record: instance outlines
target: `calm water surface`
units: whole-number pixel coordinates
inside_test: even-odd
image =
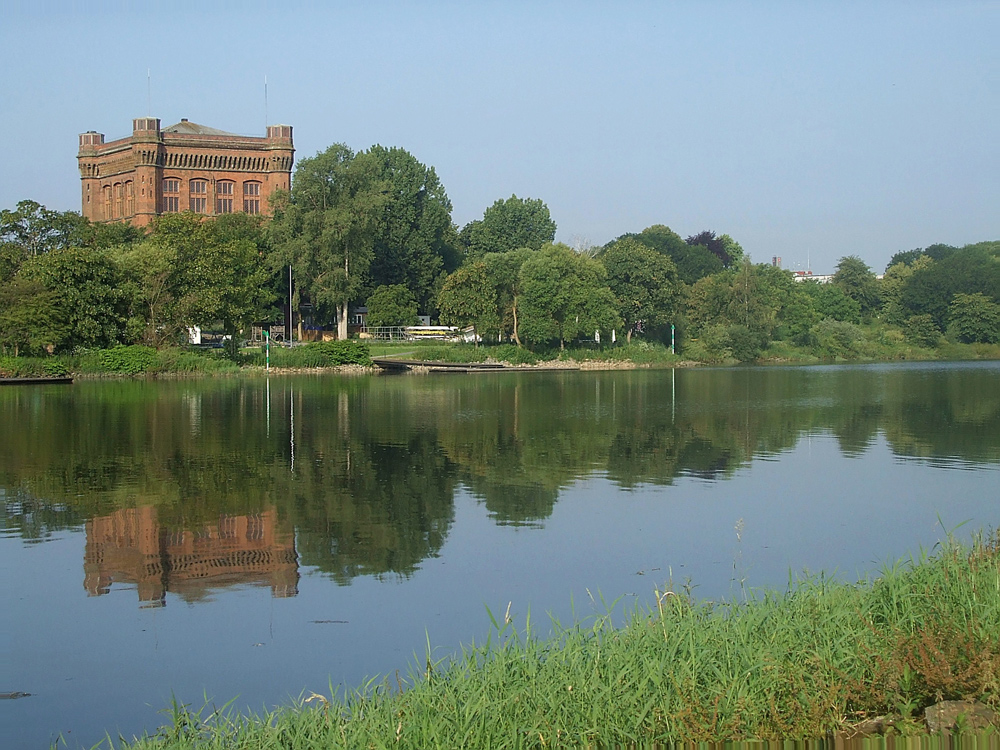
[[[306,692],[358,686],[367,675],[404,673],[429,640],[440,657],[489,631],[487,608],[540,622],[547,613],[564,621],[603,610],[595,600],[648,604],[657,585],[692,585],[696,597],[738,596],[742,586],[784,588],[791,574],[823,569],[851,579],[876,571],[883,562],[934,544],[955,527],[959,536],[1000,523],[1000,364],[974,364],[365,377],[306,376],[170,382],[81,382],[72,387],[0,388],[0,692],[25,691],[32,697],[0,701],[0,734],[5,748],[43,748],[61,735],[70,747],[90,746],[107,732],[131,736],[166,720],[158,711],[172,698],[200,707],[206,698],[261,710]]]

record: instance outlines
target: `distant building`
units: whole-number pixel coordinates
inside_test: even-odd
[[[832,282],[833,276],[832,274],[815,274],[810,270],[806,271],[793,271],[793,279],[796,281],[814,281],[820,283],[828,283]]]
[[[82,183],[82,215],[94,222],[126,221],[144,227],[156,216],[166,213],[189,211],[210,216],[243,211],[250,214],[267,213],[271,195],[278,189],[289,190],[294,151],[291,125],[268,126],[266,137],[241,136],[183,120],[161,130],[159,118],[134,118],[132,136],[105,143],[105,134],[91,131],[79,135],[78,160]]]

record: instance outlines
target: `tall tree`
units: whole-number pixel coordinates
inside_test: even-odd
[[[436,302],[435,297],[445,274],[458,267],[460,259],[458,237],[451,219],[452,205],[433,167],[427,167],[405,150],[375,145],[365,154],[373,163],[376,177],[385,184],[386,200],[380,225],[374,239],[369,288],[401,284],[407,286],[414,296],[421,310],[429,310]]]
[[[274,296],[270,285],[271,277],[264,256],[264,235],[258,220],[249,216],[224,216],[208,222],[193,213],[165,214],[157,218],[147,241],[120,252],[119,263],[134,283],[123,288],[132,293],[131,316],[146,322],[140,336],[146,342],[158,346],[172,341],[187,327],[221,324],[229,338],[232,355],[238,343],[238,333],[265,316]]]
[[[33,200],[23,200],[18,203],[13,211],[6,209],[0,210],[0,244],[13,246],[19,249],[23,257],[34,257],[54,250],[83,245],[89,237],[89,222],[77,212],[59,212],[51,210]]]
[[[470,258],[493,252],[504,252],[523,247],[537,250],[545,244],[554,241],[556,226],[545,203],[539,199],[521,198],[513,194],[510,198],[498,200],[484,212],[483,219],[470,222],[461,230],[460,239]]]
[[[485,263],[481,260],[468,263],[447,277],[440,293],[438,302],[442,321],[447,325],[472,326],[477,344],[480,336],[498,330],[496,291],[488,276]]]
[[[728,235],[716,236],[714,231],[706,230],[686,238],[685,243],[690,246],[701,246],[717,257],[725,268],[734,267],[743,256],[742,247]]]
[[[902,305],[908,315],[930,315],[939,329],[944,331],[948,323],[949,307],[955,295],[981,293],[991,300],[1000,303],[1000,247],[996,248],[990,243],[980,243],[942,254],[931,263],[916,268],[903,288],[901,298]]]
[[[521,332],[527,342],[537,344],[546,344],[557,340],[563,349],[566,342],[581,338],[592,338],[597,330],[608,333],[622,324],[617,312],[617,302],[606,282],[606,272],[598,260],[578,254],[564,244],[553,244],[544,247],[525,261],[520,270],[523,293]]]
[[[831,282],[839,287],[846,295],[857,302],[860,307],[862,319],[868,319],[878,310],[879,302],[879,283],[871,269],[860,257],[854,255],[841,258],[837,265],[837,269]]]
[[[688,284],[693,284],[699,279],[724,269],[723,262],[705,247],[699,244],[689,245],[676,233],[665,225],[653,225],[636,234],[632,233],[623,235],[614,241],[631,238],[670,258],[674,262],[681,280]]]
[[[417,303],[411,292],[404,284],[377,287],[367,299],[366,305],[368,309],[367,318],[367,326],[372,327],[399,326],[408,326],[415,325],[418,320],[418,310]]]
[[[497,308],[496,317],[499,327],[499,338],[511,338],[517,345],[521,346],[519,331],[519,303],[522,292],[522,287],[520,271],[523,263],[536,252],[530,248],[520,248],[512,251],[500,253],[486,253],[482,258],[488,278],[494,289]]]
[[[618,303],[618,313],[625,323],[627,341],[631,341],[632,334],[640,324],[644,330],[652,330],[671,322],[674,318],[679,292],[677,268],[669,258],[654,251],[632,238],[627,238],[616,242],[602,252],[599,258],[607,273],[607,282]]]
[[[68,349],[78,346],[101,348],[120,343],[125,330],[126,308],[119,270],[106,251],[89,248],[71,247],[52,250],[27,262],[22,270],[25,280],[39,282],[53,298],[52,322],[53,326],[48,336],[55,348]]]
[[[344,144],[335,144],[314,157],[300,160],[290,196],[279,196],[274,205],[274,218],[270,226],[276,261],[293,266],[299,293],[304,292],[318,309],[320,315],[336,320],[339,338],[346,339],[348,304],[361,298],[373,259],[376,237],[384,221],[384,211],[389,199],[386,183],[380,179],[380,166],[376,159],[364,154],[356,155]]]
[[[40,281],[19,276],[0,284],[0,351],[17,356],[24,353],[40,353],[61,343],[66,337],[65,325],[60,319],[57,295]]]
[[[1000,339],[1000,305],[979,292],[972,294],[956,294],[949,308],[949,331],[962,343],[997,343]]]

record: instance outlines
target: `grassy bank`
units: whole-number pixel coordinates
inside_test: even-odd
[[[37,377],[67,375],[99,377],[104,376],[143,376],[232,374],[246,368],[265,367],[266,353],[256,348],[242,350],[235,359],[227,357],[222,349],[168,348],[158,350],[144,346],[121,346],[106,350],[99,350],[41,358],[19,357],[0,357],[0,377]],[[270,367],[287,369],[333,367],[348,365],[371,366],[370,352],[366,342],[334,342],[311,343],[290,348],[272,347],[270,351]]]
[[[401,356],[419,360],[467,363],[491,361],[517,365],[536,365],[554,361],[659,367],[671,367],[690,362],[729,365],[739,362],[729,349],[708,347],[708,342],[691,340],[681,355],[672,354],[668,346],[654,342],[637,340],[612,346],[581,346],[535,351],[512,345],[480,345],[425,341],[402,342],[354,341],[317,342],[288,348],[271,347],[270,366],[276,369],[322,368],[349,365],[371,366],[371,356]],[[262,348],[244,348],[233,360],[220,349],[172,348],[157,350],[143,346],[121,346],[116,348],[42,357],[20,357],[0,356],[0,377],[37,377],[71,375],[86,377],[121,376],[208,375],[229,374],[266,365]],[[788,362],[799,363],[922,360],[960,360],[1000,359],[1000,344],[955,344],[943,340],[938,347],[925,348],[908,344],[881,326],[853,327],[849,332],[837,328],[838,336],[823,346],[797,346],[789,342],[771,342],[756,361],[763,363]]]
[[[996,534],[965,546],[954,542],[885,568],[875,579],[848,585],[820,576],[794,582],[785,593],[761,593],[722,603],[698,602],[676,591],[657,592],[657,606],[633,612],[625,626],[614,627],[607,615],[539,636],[531,623],[498,622],[488,643],[469,647],[452,660],[420,663],[408,680],[373,681],[349,695],[311,696],[307,702],[258,716],[173,707],[173,721],[157,734],[124,744],[141,750],[187,748],[361,748],[637,746],[670,742],[816,738],[850,728],[874,716],[889,716],[890,732],[904,735],[922,732],[921,709],[943,699],[973,699],[997,707],[1000,694],[1000,548]]]

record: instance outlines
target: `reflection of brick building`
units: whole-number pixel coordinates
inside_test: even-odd
[[[128,221],[139,226],[147,225],[158,214],[190,210],[198,214],[215,215],[242,211],[253,214],[267,213],[271,194],[277,189],[289,189],[293,158],[292,127],[285,125],[268,126],[266,137],[240,136],[182,120],[175,125],[162,129],[158,118],[138,118],[133,121],[133,134],[107,143],[104,134],[91,131],[80,135],[78,159],[82,183],[82,215],[95,222]]]
[[[136,583],[140,601],[154,606],[163,605],[167,590],[189,600],[197,600],[205,596],[211,589],[240,584],[269,585],[275,597],[296,596],[298,580],[297,559],[293,533],[279,531],[274,510],[247,516],[221,516],[216,524],[193,530],[171,531],[160,527],[155,506],[125,509],[86,521],[85,568],[85,587],[91,596],[106,594],[114,582]]]

